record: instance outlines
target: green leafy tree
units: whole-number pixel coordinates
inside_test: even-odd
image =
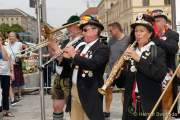
[[[23,27],[18,24],[13,24],[10,28],[10,30],[18,33],[20,32],[24,32],[24,31]]]
[[[0,25],[0,32],[5,35],[7,33],[11,31],[10,28],[11,27],[7,24],[4,23]]]

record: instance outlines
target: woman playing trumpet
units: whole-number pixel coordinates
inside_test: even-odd
[[[139,16],[138,16],[135,23],[131,24],[132,31],[131,35],[132,41],[136,40],[137,41],[137,45],[132,49],[133,48],[129,48],[125,51],[125,55],[128,58],[125,65],[123,73],[124,73],[126,81],[125,88],[124,104],[123,109],[124,107],[123,114],[123,119],[121,120],[145,120],[159,97],[161,93],[161,83],[165,76],[167,71],[167,68],[165,62],[165,55],[163,50],[156,46],[154,42],[152,41],[154,33],[153,28],[151,22],[154,20],[149,16],[148,16],[144,14]],[[154,115],[153,119],[158,120],[162,118],[161,110],[159,107],[158,109]]]

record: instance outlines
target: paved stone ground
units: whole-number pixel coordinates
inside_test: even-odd
[[[40,101],[40,96],[38,95],[24,95],[22,101],[21,101],[16,105],[10,108],[11,110],[15,115],[15,117],[11,118],[3,118],[3,120],[41,120]],[[113,103],[111,109],[111,120],[121,120],[122,113],[122,109],[119,97],[120,95],[119,93],[115,93],[114,96]],[[45,101],[46,111],[45,109],[46,115],[46,120],[52,120],[52,103],[50,95],[45,95]],[[70,120],[68,114],[66,114],[66,119],[64,120]]]

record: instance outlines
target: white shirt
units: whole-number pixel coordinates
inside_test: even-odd
[[[78,36],[76,37],[72,40],[70,40],[66,46],[69,46],[74,44],[81,39],[82,36]]]
[[[12,62],[15,63],[15,58],[17,55],[17,53],[20,53],[22,49],[22,43],[20,42],[14,42],[13,44],[9,43],[7,45],[7,50],[10,54],[10,55],[12,58]]]
[[[135,50],[138,55],[141,56],[143,52],[147,51],[151,51],[150,50],[151,45],[155,45],[156,44],[152,41],[150,42],[146,45],[141,48],[142,49],[136,48]],[[135,92],[138,93],[138,86],[136,81]]]
[[[92,46],[98,41],[96,40],[91,42],[87,44],[86,44],[84,48],[80,54],[80,56],[83,56],[81,55],[86,54],[91,47]],[[77,83],[78,69],[79,68],[74,68],[72,76],[72,81],[75,86]]]
[[[1,59],[0,62],[0,75],[9,75],[10,73],[10,68],[9,70],[10,66],[9,61],[5,61]]]
[[[0,59],[0,75],[10,75],[10,59],[7,61],[2,60],[4,59]],[[4,46],[4,48],[7,52],[9,55],[9,52],[7,50],[7,46]]]
[[[140,57],[144,51],[150,51],[150,49],[151,45],[155,45],[156,44],[152,41],[150,42],[141,48],[140,49],[138,48],[135,49],[136,52]]]

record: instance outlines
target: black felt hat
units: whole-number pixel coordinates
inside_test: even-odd
[[[138,25],[142,25],[146,27],[147,29],[148,27],[148,31],[149,29],[151,33],[153,30],[153,26],[154,18],[152,16],[145,14],[139,14],[136,19],[136,20],[132,25],[131,23],[131,28],[136,29],[134,28]]]
[[[72,15],[67,21],[64,25],[63,23],[63,26],[69,24],[80,21],[80,17],[76,15]]]
[[[155,18],[163,17],[161,18],[164,18],[167,22],[168,18],[166,14],[165,16],[165,12],[164,14],[163,10],[160,9],[156,9],[152,11],[152,16]]]

